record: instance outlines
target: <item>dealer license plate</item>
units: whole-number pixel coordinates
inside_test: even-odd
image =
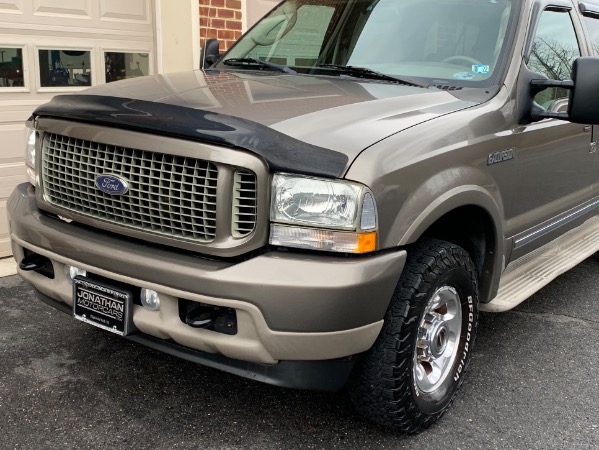
[[[79,276],[74,279],[73,288],[73,314],[75,318],[89,324],[122,336],[129,334],[132,328],[129,315],[132,308],[132,293],[123,289],[119,289],[91,279]]]

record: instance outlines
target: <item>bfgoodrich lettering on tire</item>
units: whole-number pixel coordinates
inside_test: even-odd
[[[476,270],[468,254],[460,247],[444,241],[426,240],[409,249],[408,261],[400,279],[385,317],[385,324],[375,344],[362,358],[350,383],[351,398],[357,410],[371,420],[407,433],[414,433],[427,428],[446,411],[453,401],[462,382],[471,354],[475,338],[478,316],[478,291]]]

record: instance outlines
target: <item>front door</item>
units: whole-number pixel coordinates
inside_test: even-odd
[[[516,235],[513,257],[517,257],[524,253],[549,241],[578,218],[582,218],[594,196],[594,185],[597,179],[597,154],[592,147],[592,127],[554,119],[547,119],[519,129],[517,154],[518,164],[517,192],[508,213],[508,227],[512,235]],[[585,51],[578,38],[581,33],[569,10],[551,7],[543,11],[539,18],[531,50],[526,62],[531,70],[546,75],[549,79],[566,80],[571,78],[572,62]],[[568,91],[551,87],[536,96],[535,101],[546,110],[562,111],[567,108]]]

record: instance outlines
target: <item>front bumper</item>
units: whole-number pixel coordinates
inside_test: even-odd
[[[14,192],[8,202],[9,221],[14,257],[21,262],[26,249],[50,259],[55,275],[53,280],[39,273],[19,271],[20,275],[34,286],[42,296],[72,306],[72,287],[64,269],[64,265],[73,265],[109,279],[158,291],[162,301],[161,311],[154,312],[135,305],[132,321],[142,334],[197,351],[222,355],[229,359],[261,364],[276,364],[282,361],[320,361],[341,359],[364,352],[372,346],[382,327],[384,315],[405,261],[406,252],[398,251],[375,256],[355,258],[291,253],[275,251],[238,263],[210,260],[171,249],[158,247],[63,221],[43,213],[37,207],[33,188],[28,184],[21,184]],[[190,327],[180,320],[178,310],[179,299],[236,309],[239,333],[232,336]]]

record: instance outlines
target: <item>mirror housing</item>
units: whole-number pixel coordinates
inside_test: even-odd
[[[220,56],[220,44],[218,39],[207,39],[201,52],[200,61],[200,69],[206,69],[210,67],[215,64],[218,60]]]
[[[572,74],[574,86],[570,93],[570,98],[568,108],[569,121],[575,123],[599,125],[599,85],[597,82],[599,75],[599,58],[588,57],[579,58],[574,62]]]
[[[596,80],[599,73],[599,58],[593,57],[580,57],[574,61],[572,73],[572,80],[560,81],[546,79],[543,75],[533,73],[528,71],[523,78],[527,81],[526,106],[519,115],[519,124],[526,124],[549,118],[553,118],[586,125],[599,125],[599,86]],[[568,103],[567,112],[546,111],[539,108],[533,99],[539,92],[552,87],[567,89],[570,91]]]

